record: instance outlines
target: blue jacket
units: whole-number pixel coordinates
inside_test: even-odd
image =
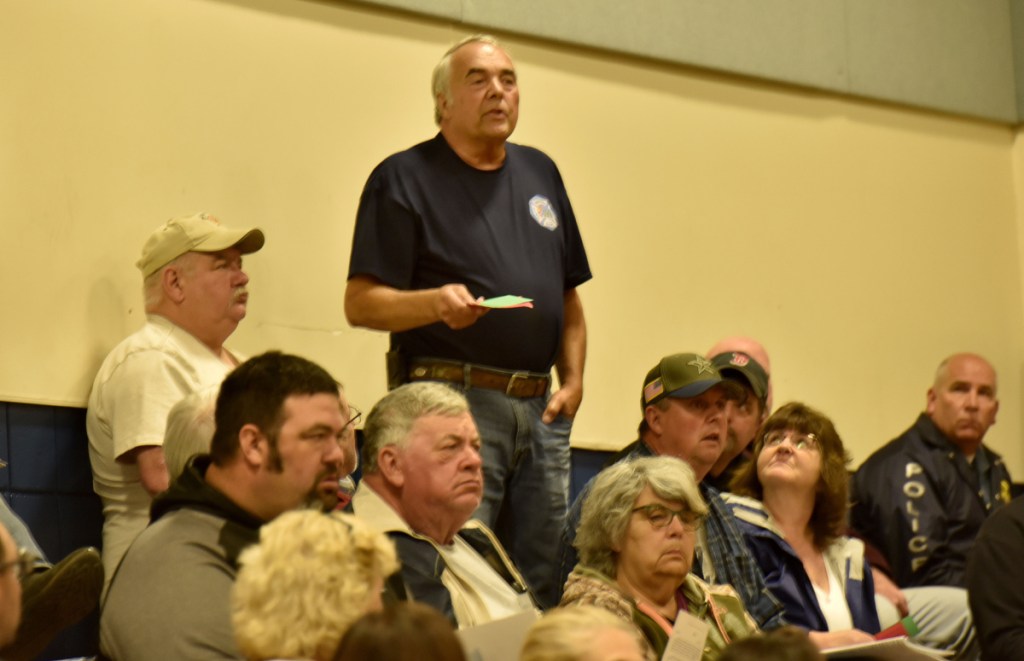
[[[968,463],[964,455],[936,426],[926,414],[921,414],[912,427],[869,457],[856,472],[851,484],[851,526],[865,539],[881,551],[891,567],[894,581],[902,587],[937,585],[964,587],[967,559],[984,522],[991,513],[1010,501],[1012,480],[1001,458],[985,446],[979,448],[973,464]]]
[[[748,547],[759,565],[769,589],[783,605],[786,619],[790,623],[814,631],[828,631],[828,626],[821,610],[812,584],[799,557],[781,535],[769,514],[760,501],[727,493],[723,497],[737,520]],[[825,559],[844,586],[846,599],[855,628],[874,634],[881,630],[875,606],[873,581],[869,565],[864,557],[863,543],[857,539],[839,538],[825,552]]]

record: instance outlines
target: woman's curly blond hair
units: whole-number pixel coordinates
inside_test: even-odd
[[[371,607],[379,604],[380,581],[398,570],[395,548],[390,540],[353,515],[305,510],[286,512],[261,528],[259,543],[246,549],[239,558],[240,569],[232,593],[232,620],[236,641],[243,655],[252,661],[279,658],[330,660],[348,626]]]

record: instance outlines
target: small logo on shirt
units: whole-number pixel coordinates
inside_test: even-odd
[[[529,200],[530,215],[537,221],[537,223],[546,229],[553,231],[558,228],[558,220],[554,210],[550,202],[546,197],[540,195],[536,195]]]

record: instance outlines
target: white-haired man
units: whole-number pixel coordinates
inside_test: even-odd
[[[219,384],[240,359],[223,345],[246,314],[248,277],[242,269],[242,256],[259,250],[264,244],[264,234],[258,229],[233,230],[219,224],[215,217],[204,213],[167,221],[147,239],[137,265],[143,276],[147,324],[121,342],[105,358],[94,381],[89,400],[86,420],[95,490],[104,505],[103,560],[108,583],[126,549],[148,523],[151,499],[168,488],[169,479],[162,448],[167,415],[171,407],[190,392]]]
[[[392,385],[419,380],[447,381],[463,388],[482,436],[485,487],[482,503],[475,516],[495,530],[543,603],[549,607],[560,586],[554,585],[551,549],[557,541],[568,503],[570,426],[582,399],[586,336],[583,308],[576,289],[592,276],[571,204],[556,165],[541,151],[507,142],[518,120],[519,92],[515,67],[505,50],[491,37],[478,35],[455,44],[434,68],[435,119],[441,132],[434,138],[388,158],[373,171],[364,189],[357,215],[345,300],[345,313],[350,324],[390,332],[389,381]],[[532,298],[532,308],[488,313],[482,300],[511,294]],[[558,372],[560,389],[550,393],[552,365]]]
[[[480,502],[483,491],[479,435],[465,397],[442,383],[421,382],[404,385],[388,393],[368,414],[364,428],[363,466],[364,476],[351,502],[355,513],[387,533],[394,542],[401,562],[400,582],[389,582],[395,597],[406,597],[436,607],[460,628],[481,624],[536,608],[527,585],[493,533],[481,522],[470,519]]]

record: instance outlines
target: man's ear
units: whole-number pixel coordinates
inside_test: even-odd
[[[389,445],[380,450],[378,456],[378,470],[382,477],[390,484],[394,487],[399,488],[404,485],[404,464],[401,453],[397,447],[393,445]]]
[[[443,120],[447,115],[450,103],[447,95],[443,92],[436,95],[435,99],[439,117]]]
[[[170,266],[164,268],[161,274],[161,283],[165,298],[179,305],[184,299],[184,284],[181,270],[176,266]]]
[[[268,441],[257,425],[249,423],[243,426],[240,430],[238,435],[240,452],[247,464],[254,467],[263,466],[266,462],[266,458],[269,450]]]
[[[661,410],[655,405],[648,405],[644,411],[645,421],[653,433],[660,436],[662,432],[662,427],[660,417]]]
[[[927,391],[926,400],[926,412],[929,416],[933,414],[935,409],[935,403],[937,399],[937,395],[935,391],[934,386]]]

